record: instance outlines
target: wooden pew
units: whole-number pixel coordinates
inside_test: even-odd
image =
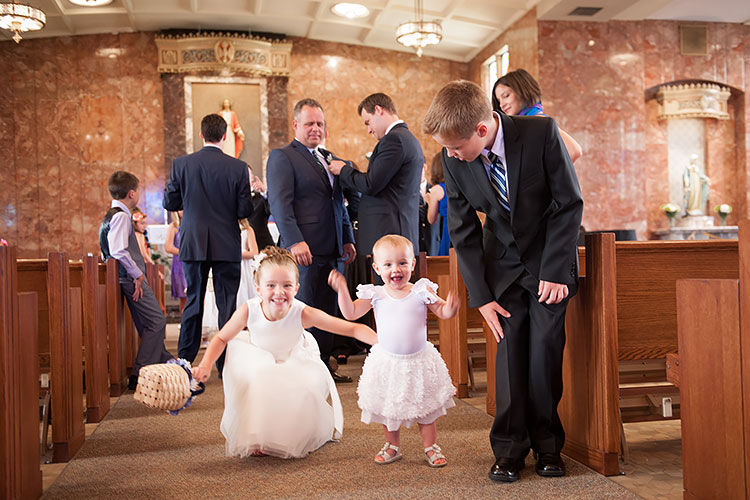
[[[106,262],[106,292],[109,368],[110,396],[115,397],[119,396],[127,389],[128,377],[126,367],[125,311],[126,307],[119,283],[117,260],[111,259]]]
[[[107,349],[106,284],[101,283],[98,258],[93,256],[86,256],[82,265],[82,279],[84,330],[87,422],[92,423],[100,422],[110,409],[109,390],[108,357]]]
[[[610,233],[586,236],[585,277],[580,279],[578,294],[570,301],[566,319],[566,345],[564,357],[564,391],[559,410],[566,432],[565,454],[606,475],[620,473],[618,457],[621,451],[621,419],[628,420],[621,412],[620,397],[629,391],[621,391],[617,362],[663,360],[667,354],[677,350],[677,325],[676,280],[686,278],[738,278],[737,242],[733,240],[616,242]],[[660,391],[667,387],[666,382],[659,388],[638,389]],[[635,415],[636,421],[650,417],[645,415]],[[494,365],[488,359],[488,373]],[[662,418],[660,414],[649,418]]]
[[[42,476],[40,466],[38,403],[38,381],[39,377],[38,348],[37,298],[34,293],[18,293],[18,280],[16,254],[16,248],[0,246],[0,401],[4,403],[0,407],[0,497],[11,499],[36,499],[42,495]]]
[[[739,224],[739,279],[678,280],[677,284],[679,364],[680,390],[683,406],[681,427],[684,495],[685,500],[750,499],[750,221],[746,220]]]
[[[37,292],[39,327],[39,366],[50,374],[50,382],[53,452],[53,462],[67,462],[78,450],[84,441],[82,355],[82,309],[80,288],[71,288],[69,264],[65,253],[50,252],[47,260],[19,261],[17,266],[19,291]]]

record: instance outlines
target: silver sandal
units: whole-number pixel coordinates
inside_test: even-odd
[[[430,445],[432,446],[424,448],[426,459],[430,467],[437,468],[443,467],[447,465],[447,461],[446,457],[442,453],[442,449],[436,444]],[[445,462],[437,464],[435,462],[440,459],[446,460]],[[431,456],[428,452],[432,451]]]
[[[394,462],[401,459],[402,455],[400,451],[400,447],[393,445],[388,442],[386,442],[382,449],[377,453],[375,458],[382,457],[383,459],[382,461],[374,460],[377,464],[382,465]],[[388,454],[388,450],[395,450],[395,455]]]

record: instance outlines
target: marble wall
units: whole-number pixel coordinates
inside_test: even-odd
[[[141,179],[142,195],[141,208],[148,213],[151,220],[160,220],[164,143],[161,83],[156,68],[156,49],[151,34],[122,34],[23,40],[20,44],[0,42],[0,123],[5,144],[0,153],[0,235],[19,248],[19,258],[41,258],[54,249],[66,251],[73,258],[99,251],[97,232],[101,218],[111,203],[105,182],[112,172],[122,169],[131,171]]]
[[[352,160],[362,168],[368,164],[364,154],[373,149],[378,140],[370,136],[357,113],[357,108],[362,99],[371,93],[380,92],[388,94],[394,101],[398,114],[421,143],[426,159],[430,159],[441,149],[431,138],[421,133],[421,122],[436,92],[448,81],[468,77],[467,64],[427,57],[418,58],[415,54],[305,39],[294,38],[291,58],[292,72],[289,78],[288,94],[289,140],[293,139],[292,122],[292,111],[296,102],[308,96],[319,101],[325,110],[329,136],[327,147],[341,157]]]
[[[744,102],[747,85],[745,75],[750,67],[750,26],[708,23],[709,56],[682,56],[679,50],[679,22],[614,22],[600,23],[539,21],[539,81],[544,93],[545,111],[581,143],[585,155],[576,165],[585,200],[584,224],[588,229],[635,228],[641,238],[649,237],[650,231],[668,226],[659,206],[668,200],[666,122],[656,121],[656,103],[652,100],[653,88],[661,84],[681,80],[706,80],[734,87],[729,121],[706,120],[707,174],[713,179],[708,206],[728,202],[736,208],[728,222],[732,223],[747,214],[748,159],[746,148],[748,133],[744,125],[747,120]]]

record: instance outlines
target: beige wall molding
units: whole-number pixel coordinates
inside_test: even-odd
[[[256,76],[289,76],[291,70],[290,57],[292,43],[286,40],[278,41],[257,37],[210,32],[181,35],[159,35],[155,37],[158,53],[158,69],[159,73],[216,72],[224,75],[241,74]]]
[[[658,104],[658,119],[706,118],[729,119],[727,108],[727,102],[730,95],[730,89],[715,84],[705,83],[691,83],[687,84],[664,85],[659,88],[656,97]]]

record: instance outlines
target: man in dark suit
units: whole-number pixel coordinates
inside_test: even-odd
[[[358,251],[365,255],[371,254],[373,244],[384,234],[397,234],[406,237],[413,243],[416,256],[419,252],[419,188],[424,157],[420,144],[403,121],[398,118],[394,104],[390,97],[379,92],[365,98],[358,106],[358,112],[369,132],[380,140],[372,152],[366,173],[362,173],[341,161],[334,161],[329,167],[330,171],[339,177],[342,186],[361,192],[358,217]]]
[[[319,147],[324,138],[325,130],[324,113],[321,105],[313,99],[304,99],[295,104],[293,124],[295,138],[288,146],[270,152],[267,167],[268,196],[272,215],[280,233],[280,245],[290,250],[299,264],[300,286],[297,297],[301,301],[335,316],[337,309],[337,294],[327,283],[331,269],[343,272],[345,263],[351,263],[356,255],[352,228],[344,203],[344,198],[337,178],[329,173],[326,167],[335,160],[331,153]],[[334,334],[313,327],[310,331],[317,341],[323,362],[329,366]],[[351,378],[340,375],[331,370],[334,380],[338,382],[351,382]]]
[[[213,283],[218,311],[218,323],[221,328],[235,311],[237,293],[240,281],[241,238],[238,220],[250,216],[252,212],[250,183],[247,164],[223,153],[222,148],[226,135],[226,122],[219,114],[209,114],[202,119],[200,132],[205,146],[195,153],[174,159],[169,180],[164,190],[163,207],[171,211],[184,210],[180,228],[180,240],[179,257],[182,262],[187,284],[187,303],[183,311],[178,347],[178,356],[193,362],[200,348],[204,300],[209,272],[213,273]],[[217,368],[221,377],[224,359],[223,353],[217,362]]]
[[[490,479],[505,482],[517,481],[529,448],[537,455],[536,472],[542,476],[563,476],[566,468],[559,455],[564,443],[564,431],[556,410],[562,394],[562,361],[565,338],[564,323],[567,302],[577,289],[577,240],[583,207],[581,192],[574,169],[554,121],[547,117],[522,117],[493,113],[488,98],[478,85],[466,81],[450,82],[437,93],[424,120],[423,130],[444,147],[442,154],[448,200],[448,224],[452,243],[456,250],[461,273],[469,293],[469,306],[478,308],[497,339],[496,384],[497,414],[489,437],[496,460],[490,472]],[[476,212],[487,214],[483,227]]]

